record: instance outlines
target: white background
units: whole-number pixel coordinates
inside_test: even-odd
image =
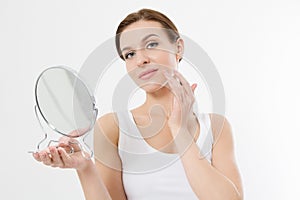
[[[34,99],[34,83],[40,72],[47,67],[62,64],[78,70],[90,53],[103,42],[113,36],[119,22],[129,13],[144,7],[156,9],[163,12],[173,20],[181,33],[191,38],[203,48],[214,62],[222,78],[226,96],[226,116],[232,125],[235,141],[237,159],[244,185],[245,199],[265,200],[300,199],[299,187],[300,169],[298,140],[300,132],[298,124],[300,110],[299,105],[300,96],[298,87],[300,83],[299,76],[300,28],[300,1],[253,0],[247,2],[238,0],[218,1],[194,1],[188,0],[148,1],[144,0],[118,1],[113,0],[105,1],[54,0],[50,1],[26,0],[28,1],[0,0],[0,87],[1,91],[0,106],[1,132],[0,199],[50,199],[68,199],[79,200],[84,198],[76,173],[72,170],[52,169],[34,161],[27,151],[32,149],[43,134],[33,113]],[[124,71],[124,66],[119,66],[120,71]],[[197,89],[201,92],[201,86]]]

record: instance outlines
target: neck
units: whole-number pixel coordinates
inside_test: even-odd
[[[144,104],[143,105],[144,109],[154,114],[159,114],[163,113],[167,118],[169,117],[172,109],[173,99],[174,95],[173,94],[168,88],[164,87],[156,91],[151,93],[147,93],[146,96],[146,100]]]

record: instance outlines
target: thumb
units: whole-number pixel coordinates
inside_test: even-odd
[[[195,90],[197,86],[197,85],[195,82],[194,85],[193,83],[191,87],[193,94]]]

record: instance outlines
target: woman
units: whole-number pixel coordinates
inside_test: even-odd
[[[224,200],[243,199],[242,185],[238,169],[235,162],[232,135],[229,122],[223,116],[216,114],[211,114],[206,118],[201,115],[197,115],[193,109],[195,84],[190,85],[186,80],[177,70],[178,64],[182,58],[184,49],[184,42],[181,38],[174,24],[163,14],[149,9],[143,9],[127,16],[120,24],[117,30],[116,41],[116,47],[120,56],[125,62],[128,73],[138,86],[146,92],[146,101],[140,106],[130,111],[106,114],[98,119],[94,136],[95,162],[84,158],[79,149],[74,146],[76,152],[69,156],[63,147],[70,139],[63,137],[59,148],[51,147],[34,155],[35,159],[53,167],[70,168],[76,168],[85,196],[87,200],[98,199],[195,199]],[[136,159],[130,159],[128,152],[136,152],[137,156],[143,149],[150,152],[158,153],[160,160],[154,161],[149,158],[140,157]],[[206,147],[201,146],[205,134],[212,134],[207,146],[212,148],[204,154],[202,150]],[[134,122],[135,129],[125,129],[130,123],[128,115]],[[137,140],[129,136],[127,132],[134,132],[140,136]],[[170,162],[160,162],[166,158],[171,158]],[[209,128],[205,130],[206,122]],[[156,164],[149,167],[152,162]]]

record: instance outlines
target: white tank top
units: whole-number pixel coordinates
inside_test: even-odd
[[[122,174],[124,189],[128,200],[180,200],[184,199],[191,200],[198,199],[191,187],[189,183],[186,175],[179,155],[166,153],[157,150],[151,146],[144,140],[135,123],[132,113],[129,110],[117,112],[119,124],[119,136],[118,149],[122,164],[123,173]],[[213,142],[213,138],[209,114],[199,114],[195,112],[196,115],[200,124],[200,134],[196,142],[199,147],[201,152],[210,163],[211,161],[211,153]]]

